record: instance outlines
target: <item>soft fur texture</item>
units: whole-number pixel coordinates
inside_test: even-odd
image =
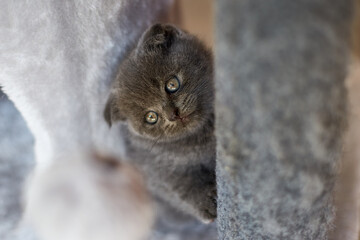
[[[141,175],[134,168],[115,159],[94,154],[83,154],[77,156],[60,159],[36,174],[30,180],[27,190],[26,220],[35,227],[41,239],[48,240],[145,240],[149,235],[152,223],[152,208]]]
[[[213,65],[211,52],[196,38],[171,25],[155,24],[144,33],[137,46],[121,64],[105,110],[105,117],[110,125],[120,120],[124,123],[123,127],[128,133],[126,140],[127,157],[133,160],[143,169],[150,187],[154,194],[168,201],[174,206],[196,216],[206,222],[215,220],[216,214],[215,147],[213,104],[214,95],[213,78]],[[180,83],[180,87],[176,92],[170,93],[165,87],[168,81],[176,78]],[[158,119],[156,123],[150,124],[145,121],[144,116],[150,111],[156,111]]]

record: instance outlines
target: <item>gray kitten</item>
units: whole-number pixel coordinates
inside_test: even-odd
[[[156,24],[147,30],[140,39],[138,45],[121,64],[104,112],[105,119],[110,125],[117,120],[123,122],[123,129],[126,133],[126,141],[127,157],[133,160],[143,171],[147,179],[149,188],[153,194],[168,202],[173,206],[193,215],[205,222],[210,222],[216,218],[216,191],[215,168],[216,146],[214,131],[214,110],[213,61],[211,51],[195,37],[170,25]]]

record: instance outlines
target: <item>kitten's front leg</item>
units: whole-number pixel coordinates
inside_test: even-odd
[[[188,205],[189,210],[187,211],[192,211],[194,215],[195,215],[205,223],[209,223],[215,220],[217,216],[217,205],[216,201],[217,197],[216,183],[215,170],[214,168],[210,168],[202,164],[195,166],[189,166],[186,170],[177,176],[180,178],[180,185],[175,186],[176,190],[179,194],[180,198]]]

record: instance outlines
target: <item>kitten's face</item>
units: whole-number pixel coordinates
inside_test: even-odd
[[[200,42],[194,37],[170,25],[164,25],[156,24],[144,33],[135,51],[122,63],[105,110],[105,117],[109,124],[118,120],[126,121],[133,132],[143,137],[160,141],[167,141],[179,139],[194,133],[205,124],[206,120],[212,117],[214,93],[213,82],[213,65],[211,52]]]

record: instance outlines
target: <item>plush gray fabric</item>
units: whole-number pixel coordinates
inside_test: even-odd
[[[331,197],[336,173],[336,164],[339,160],[342,134],[346,115],[346,93],[344,85],[351,18],[352,1],[322,0],[309,1],[305,0],[292,1],[284,0],[247,0],[239,1],[225,0],[216,2],[216,76],[217,98],[216,106],[218,147],[218,228],[221,239],[325,239],[333,216],[333,206]]]

